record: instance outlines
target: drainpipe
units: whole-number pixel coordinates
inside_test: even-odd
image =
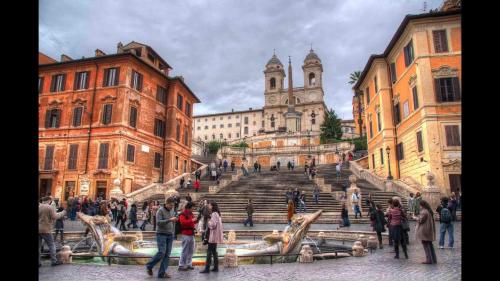
[[[168,108],[168,96],[170,84],[170,83],[167,76],[167,85],[166,89],[167,95],[167,100],[165,104],[165,123],[163,141],[162,155],[161,168],[159,183],[164,183],[164,176],[165,156],[165,152],[166,138],[167,134],[166,129],[168,114],[167,110]]]
[[[390,105],[391,111],[391,115],[393,122],[392,121],[394,128],[394,135],[396,147],[397,149],[397,143],[398,145],[397,138],[397,131],[396,124],[394,124],[394,115],[393,98],[392,81],[390,69],[390,65],[386,58],[383,59],[386,63],[387,67],[387,71],[390,83],[389,91],[391,104]],[[400,179],[400,167],[399,162],[397,159],[397,151],[395,151],[396,162],[397,172],[397,179]]]
[[[92,97],[91,106],[90,116],[88,133],[87,146],[86,153],[85,170],[84,174],[87,174],[88,170],[88,161],[89,157],[90,145],[91,132],[93,120],[94,106],[94,102],[96,94],[96,89],[98,73],[99,68],[98,63],[94,61],[96,68],[95,76],[93,93]]]

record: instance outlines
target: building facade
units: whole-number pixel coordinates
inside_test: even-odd
[[[357,138],[359,137],[359,133],[357,133],[356,128],[356,122],[353,120],[341,120],[342,138],[343,139],[347,140],[348,139],[352,139]]]
[[[39,195],[44,196],[49,194],[64,201],[71,196],[83,196],[108,198],[114,179],[121,179],[123,193],[129,193],[153,182],[165,182],[171,178],[191,170],[191,152],[193,103],[201,102],[184,82],[182,77],[173,77],[167,76],[171,67],[149,46],[135,42],[125,45],[118,43],[117,53],[108,55],[97,49],[94,57],[75,60],[63,55],[60,62],[47,61],[43,55],[39,67]]]
[[[360,100],[364,111],[361,115],[365,126],[368,143],[369,169],[380,176],[388,176],[389,170],[394,178],[426,184],[425,174],[429,171],[436,175],[436,183],[446,195],[461,188],[461,77],[462,73],[461,60],[461,9],[450,9],[445,11],[406,16],[383,54],[371,56],[362,73],[360,78],[353,88],[357,100],[353,107],[357,107]]]

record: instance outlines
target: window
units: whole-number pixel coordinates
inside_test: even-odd
[[[224,124],[220,124],[220,128],[224,128]]]
[[[161,103],[164,104],[168,103],[167,102],[167,92],[166,88],[159,86],[157,86],[156,100]]]
[[[216,127],[216,125],[212,125],[212,129],[215,129]]]
[[[270,79],[270,87],[271,89],[275,89],[276,87],[276,80],[274,77]]]
[[[229,140],[230,139],[231,139],[232,136],[230,132],[228,135]]]
[[[221,115],[220,120],[223,120],[223,117]]]
[[[311,86],[313,86],[317,83],[314,82],[316,82],[315,75],[314,73],[310,73],[309,76],[309,85]]]
[[[244,117],[244,124],[247,125],[248,123],[248,117]]]
[[[183,172],[186,173],[187,171],[187,160],[184,160],[183,163]]]
[[[256,121],[253,121],[253,125],[256,126]]]
[[[81,126],[82,122],[82,119],[83,107],[77,107],[73,109],[73,115],[72,126],[75,127]]]
[[[204,137],[205,140],[208,140],[208,138],[206,134]]]
[[[446,140],[447,146],[460,146],[460,137],[459,126],[457,125],[448,125],[450,126],[445,126]]]
[[[178,120],[176,127],[176,139],[179,143],[180,142],[181,134],[181,130],[179,121]]]
[[[409,102],[407,101],[406,100],[403,104],[403,119],[409,116]]]
[[[398,101],[395,101],[393,106],[394,118],[395,125],[399,124],[401,121],[401,117],[399,103]]]
[[[73,170],[77,169],[77,165],[78,149],[78,144],[71,144],[69,149],[68,164],[68,170]]]
[[[391,78],[391,82],[394,84],[396,82],[397,78],[396,67],[395,63],[391,63],[390,66]]]
[[[103,87],[117,86],[118,85],[119,77],[119,68],[109,68],[104,70],[104,74]]]
[[[221,132],[219,136],[221,140],[222,138],[223,140],[223,134]]]
[[[381,147],[379,150],[381,165],[384,165],[384,157],[383,150]]]
[[[381,125],[382,121],[381,118],[380,109],[378,109],[376,113],[377,115],[377,127],[379,133],[381,130]]]
[[[137,108],[133,106],[131,107],[130,108],[129,125],[134,128],[136,128],[137,122]]]
[[[127,147],[127,152],[126,156],[127,162],[134,162],[135,156],[135,146],[133,145],[128,144]]]
[[[42,93],[44,84],[44,77],[39,77],[38,80],[38,92],[39,94]]]
[[[374,77],[374,81],[375,93],[373,94],[377,94],[378,93],[378,89],[377,76]]]
[[[375,169],[375,157],[373,153],[372,156],[372,168]]]
[[[437,102],[449,102],[460,101],[461,99],[460,87],[459,84],[458,77],[451,77],[447,78],[441,78],[435,79],[435,89],[437,97]]]
[[[190,103],[187,103],[186,101],[185,110],[186,115],[190,117],[191,115],[191,107]]]
[[[89,85],[89,80],[90,72],[88,71],[84,71],[86,72],[77,72],[75,75],[74,86],[74,90],[88,89]]]
[[[154,63],[155,58],[154,57],[152,54],[148,53],[147,56],[150,61]]]
[[[240,137],[239,133],[236,133],[236,137],[239,138]]]
[[[215,121],[215,117],[214,118],[213,116],[212,121]]]
[[[228,116],[228,119],[231,119],[231,116]]]
[[[397,143],[396,150],[396,156],[397,160],[404,160],[404,154],[403,147],[403,143],[399,143],[398,145]]]
[[[201,127],[199,126],[198,125],[197,130],[201,130]]]
[[[64,91],[65,89],[66,74],[57,74],[52,76],[50,91],[51,92],[55,92]]]
[[[208,129],[209,127],[207,125],[203,128],[205,129]]]
[[[240,127],[240,123],[236,123],[236,127]]]
[[[46,145],[45,157],[44,166],[44,170],[52,170],[53,166],[54,151],[55,147],[54,145],[48,145],[47,147]]]
[[[65,184],[64,195],[64,199],[66,202],[73,193],[74,195],[76,185],[76,181],[66,181]]]
[[[133,70],[132,72],[131,83],[131,87],[136,90],[138,91],[142,91],[143,79],[143,75]]]
[[[448,52],[448,47],[446,30],[434,30],[433,33],[433,39],[435,51],[437,53]]]
[[[59,109],[50,109],[46,111],[45,128],[59,128],[60,124],[61,110]]]
[[[158,119],[155,118],[154,132],[155,136],[162,137],[166,136],[165,135],[165,121]]]
[[[410,42],[404,47],[404,51],[405,67],[407,67],[412,63],[414,59],[414,55],[413,48],[412,40],[410,40]]]
[[[108,167],[108,159],[109,143],[101,143],[100,145],[99,152],[98,165],[98,169],[107,169]]]
[[[369,119],[369,124],[370,138],[373,138],[373,134],[372,123],[371,115]]]
[[[177,99],[177,105],[178,109],[182,111],[183,103],[183,99],[182,95],[178,94]]]
[[[423,150],[423,144],[422,135],[422,131],[420,131],[416,133],[417,145],[418,152],[422,152]]]
[[[370,96],[369,87],[367,87],[365,91],[366,95],[367,106],[369,104],[370,100]]]
[[[244,134],[248,134],[248,127],[244,127]]]
[[[187,146],[189,142],[188,128],[185,128],[184,133],[184,145],[185,145]]]
[[[231,128],[232,127],[232,123],[229,123],[228,126],[228,128]]]
[[[179,168],[179,157],[177,156],[175,156],[175,170],[178,170]]]
[[[416,86],[412,88],[413,102],[414,107],[414,111],[419,108],[419,102],[418,97],[417,86]]]
[[[103,125],[107,125],[111,123],[112,113],[112,109],[113,105],[111,104],[105,104],[103,108],[102,119],[102,123]]]
[[[241,117],[238,115],[235,117],[238,119]]]

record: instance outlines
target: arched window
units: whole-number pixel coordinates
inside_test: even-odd
[[[316,79],[315,80],[315,75],[314,73],[310,73],[309,76],[309,85],[311,86],[315,85]]]
[[[276,80],[274,77],[270,79],[270,87],[271,89],[275,89],[276,87]]]

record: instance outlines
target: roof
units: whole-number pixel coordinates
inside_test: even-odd
[[[275,54],[273,54],[272,58],[267,62],[266,66],[272,64],[277,64],[283,66],[283,65],[280,60],[279,60]]]
[[[123,46],[123,48],[127,48],[125,47],[133,43],[145,46],[148,50],[149,51],[153,53],[162,63],[163,64],[168,68],[172,69],[172,68],[157,52],[151,47],[149,45],[134,41],[131,41],[131,42]]]
[[[304,62],[308,60],[317,60],[321,62],[320,58],[317,55],[313,50],[314,49],[310,49],[310,52],[309,53],[304,60]]]
[[[365,78],[372,64],[375,59],[380,58],[385,59],[388,55],[396,43],[399,38],[403,33],[406,27],[411,20],[415,20],[419,19],[430,18],[442,17],[461,14],[461,8],[456,10],[452,10],[440,12],[426,13],[415,15],[406,15],[396,32],[393,36],[390,42],[382,54],[372,54],[369,59],[356,83],[352,89],[357,89]]]
[[[48,56],[41,52],[40,51],[38,57],[39,65],[46,64],[48,64],[57,62],[58,61]]]
[[[180,81],[181,85],[186,88],[189,92],[195,99],[197,103],[200,103],[201,101],[199,99],[191,90],[185,83],[183,78],[178,76],[174,76],[176,77],[168,77],[168,80],[171,81]]]
[[[254,109],[250,110],[236,111],[226,112],[210,114],[198,115],[193,116],[193,118],[209,117],[214,116],[224,115],[237,114],[244,113],[257,112],[261,112],[264,110],[262,109]]]

